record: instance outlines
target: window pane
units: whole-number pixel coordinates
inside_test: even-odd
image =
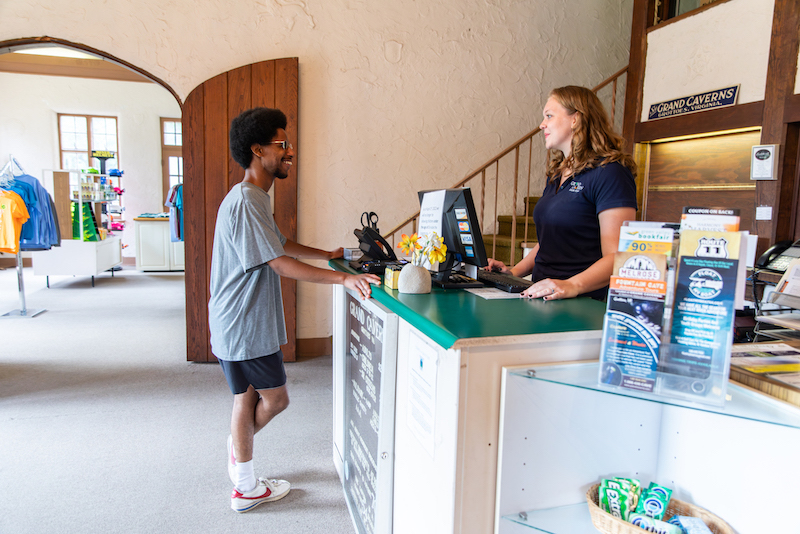
[[[169,177],[169,183],[170,187],[179,184],[183,182],[183,157],[170,156],[168,159]]]
[[[87,129],[87,122],[85,117],[71,116],[60,116],[60,125],[62,150],[88,150]]]
[[[164,145],[169,146],[182,146],[182,126],[181,122],[175,121],[164,121]]]
[[[72,170],[80,170],[88,167],[88,155],[84,152],[62,152],[62,168]]]
[[[116,119],[110,118],[92,117],[92,150],[105,150],[117,153],[116,123]]]

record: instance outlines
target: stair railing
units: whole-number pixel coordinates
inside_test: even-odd
[[[512,198],[508,210],[511,214],[510,259],[509,265],[514,265],[516,261],[517,205],[520,176],[520,158],[524,151],[523,147],[527,142],[527,170],[526,199],[530,197],[532,171],[533,139],[541,130],[537,127],[481,166],[480,166],[450,188],[461,188],[480,178],[480,188],[478,196],[473,187],[473,198],[479,198],[478,215],[486,236],[484,221],[484,215],[486,200],[486,188],[487,174],[494,174],[492,248],[490,257],[496,257],[499,225],[498,218],[498,203],[500,195],[501,164],[508,155],[513,154]],[[597,93],[611,83],[610,106],[610,117],[612,124],[616,124],[616,104],[618,89],[618,78],[627,73],[627,65],[592,89],[602,100],[610,96]],[[384,235],[395,247],[397,235],[401,232],[414,234],[417,230],[417,222],[420,212],[418,211]],[[529,210],[529,201],[524,203],[524,231],[522,244],[524,248],[529,243],[528,236],[530,215]]]

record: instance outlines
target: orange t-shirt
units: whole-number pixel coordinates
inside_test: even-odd
[[[29,219],[29,213],[21,197],[16,193],[12,191],[0,190],[0,252],[16,254],[19,249],[20,234],[22,225]]]

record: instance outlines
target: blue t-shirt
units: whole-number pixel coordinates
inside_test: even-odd
[[[548,182],[540,199],[537,203],[533,213],[539,245],[532,276],[534,281],[550,278],[555,279],[567,279],[583,271],[602,258],[602,252],[598,214],[608,209],[623,207],[637,208],[635,181],[630,171],[619,163],[613,163],[586,170],[567,179],[561,187],[557,182]],[[594,298],[605,298],[608,287],[585,294]]]

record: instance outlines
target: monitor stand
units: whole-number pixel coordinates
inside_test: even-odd
[[[440,271],[432,275],[432,282],[440,288],[448,289],[484,288],[484,284],[476,279],[477,275],[477,269],[473,266],[465,265],[468,274],[470,271],[470,266],[474,268],[474,275],[459,273],[454,267],[455,261],[453,256],[448,252],[444,264],[440,265]]]

